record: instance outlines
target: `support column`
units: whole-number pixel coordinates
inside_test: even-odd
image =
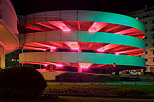
[[[101,68],[100,70],[99,68],[99,74],[103,73],[102,72]]]
[[[22,54],[24,51],[24,49],[22,49]],[[23,62],[22,65],[23,67]],[[40,69],[41,69],[41,68],[40,67]]]
[[[115,75],[119,75],[119,70],[115,70]]]
[[[2,45],[0,48],[1,52],[0,50],[1,54],[0,52],[1,56],[1,66],[0,66],[3,70],[5,67],[5,49]]]
[[[112,69],[110,67],[109,71],[109,75],[110,73],[112,77]]]
[[[79,65],[78,69],[78,73],[82,73],[82,69]]]
[[[50,65],[50,72],[53,72],[53,65]]]
[[[145,70],[150,72],[150,66],[147,66],[146,68],[147,69]]]
[[[147,67],[143,68],[143,72],[145,75],[146,68]]]

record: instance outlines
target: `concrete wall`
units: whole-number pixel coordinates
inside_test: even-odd
[[[25,17],[26,22],[24,23],[27,25],[36,23],[40,22],[53,21],[89,21],[104,22],[117,24],[124,25],[139,29],[143,31],[144,33],[145,29],[144,31],[144,26],[141,21],[138,20],[134,18],[128,16],[116,14],[114,13],[105,12],[95,11],[79,10],[62,10],[58,11],[52,11],[40,12],[27,15]],[[118,20],[121,19],[123,20]]]
[[[154,41],[153,37],[154,35],[154,31],[151,31],[151,28],[154,28],[154,22],[153,24],[154,16],[153,14],[154,10],[144,10],[146,9],[142,10],[136,11],[132,14],[130,14],[134,17],[138,17],[139,19],[140,20],[144,23],[146,31],[145,34],[146,32],[146,38],[144,40],[147,46],[146,45],[146,49],[147,53],[143,54],[144,55],[140,56],[146,59],[147,59],[146,64],[146,71],[150,71],[154,72],[154,55],[153,53],[154,49],[153,45]]]
[[[10,32],[14,34],[18,34],[17,25],[17,21],[18,19],[15,11],[10,1],[8,0],[2,0],[2,17],[3,25],[4,25],[8,26],[6,27]]]
[[[136,66],[145,67],[145,60],[143,58],[135,56],[118,55],[118,56],[114,54],[97,53],[80,52],[25,52],[27,53],[23,53],[19,54],[19,62],[22,63],[39,63],[37,62],[44,64],[42,63],[51,62],[58,62],[75,63],[86,63],[103,64],[111,64],[116,63],[116,65],[121,65]],[[81,60],[78,60],[79,59]]]
[[[43,76],[45,79],[46,80],[55,80],[55,78],[56,76],[61,74],[62,73],[52,72],[40,72]]]
[[[0,27],[0,42],[4,45],[5,49],[5,54],[11,53],[11,52],[15,51],[18,47],[19,43],[18,38],[17,21],[18,19],[16,15],[16,13],[10,0],[0,0],[1,5],[0,3],[1,8],[0,6],[1,12]]]
[[[24,36],[24,34],[20,39],[20,40],[23,44],[24,42],[27,43],[38,42],[61,41],[69,41],[86,42],[90,42],[103,43],[107,43],[118,44],[130,46],[137,47],[143,49],[145,49],[145,44],[143,40],[130,36],[117,34],[107,33],[101,32],[97,32],[93,34],[89,33],[90,32],[80,31],[72,31],[66,34],[65,32],[55,31],[49,31],[47,32],[43,32],[29,33],[25,35],[25,39]]]

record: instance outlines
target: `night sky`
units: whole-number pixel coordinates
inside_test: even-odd
[[[100,11],[116,13],[123,14],[137,10],[144,9],[146,4],[149,7],[154,6],[154,0],[12,0],[13,3],[15,8],[18,15],[24,15],[39,12],[43,11],[60,10],[91,10]]]

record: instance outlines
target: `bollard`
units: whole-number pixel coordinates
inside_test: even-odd
[[[123,84],[123,79],[122,81],[122,86]]]
[[[106,84],[106,77],[105,79],[105,86]]]
[[[92,78],[91,80],[91,86],[92,84]]]
[[[137,81],[135,77],[135,86],[137,84],[136,81]]]
[[[61,83],[61,78],[60,80],[60,85]]]
[[[74,80],[74,84],[76,84],[76,82],[75,78],[73,78]]]

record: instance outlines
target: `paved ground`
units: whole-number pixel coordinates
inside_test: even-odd
[[[71,98],[75,99],[73,98],[81,99],[82,98],[93,99],[104,100],[103,99],[107,101],[108,100],[121,101],[126,101],[135,102],[133,101],[138,102],[154,102],[154,99],[141,99],[127,98],[109,98],[95,97],[83,97],[69,96],[60,96],[58,97],[65,99],[65,98],[69,99],[67,98]],[[103,101],[103,102],[104,102],[105,101]]]
[[[95,83],[91,82],[93,83],[71,83],[61,82],[63,83],[57,82],[48,82],[48,84],[100,84],[113,85],[123,85],[121,84],[126,85],[154,85],[154,82],[150,82],[136,81],[137,82],[133,81],[129,82],[131,81],[128,82],[124,81],[122,82],[113,82],[99,83],[100,82]]]
[[[124,77],[135,78],[140,78],[141,80],[148,81],[154,81],[154,76],[150,75],[120,75],[120,77]]]

